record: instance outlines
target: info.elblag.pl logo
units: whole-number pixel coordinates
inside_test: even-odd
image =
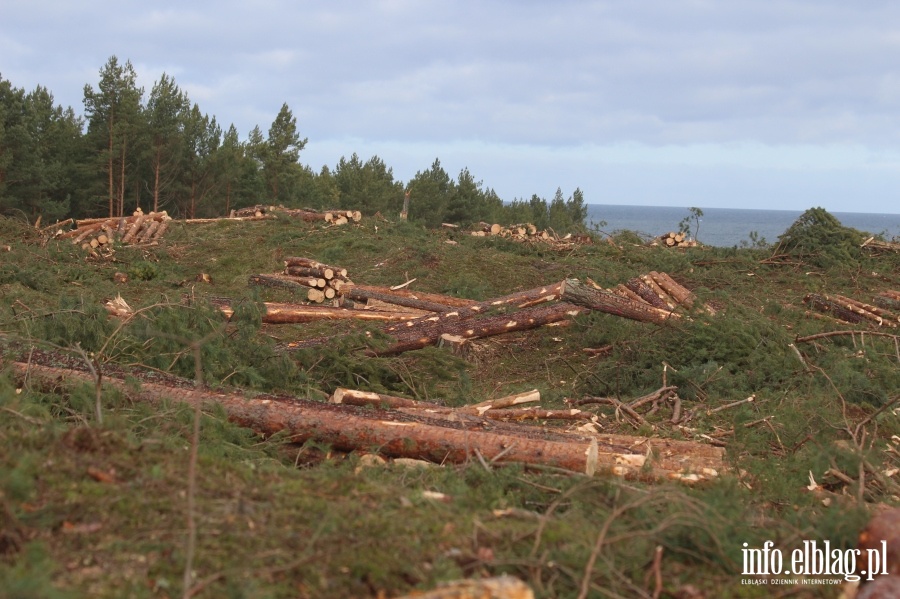
[[[743,543],[742,555],[743,561],[742,576],[780,577],[797,577],[784,580],[776,578],[744,579],[743,584],[839,584],[842,580],[846,581],[873,580],[876,576],[887,575],[887,542],[882,540],[880,547],[869,548],[865,550],[832,548],[830,541],[818,542],[814,540],[804,540],[801,547],[792,550],[788,556],[780,549],[776,548],[774,541],[766,541],[761,548],[750,548],[747,543]],[[856,572],[857,565],[866,567]]]

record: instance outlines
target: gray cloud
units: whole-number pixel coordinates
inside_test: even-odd
[[[19,87],[48,86],[60,102],[82,111],[82,86],[97,83],[98,72],[111,54],[133,61],[147,91],[163,71],[171,74],[198,104],[225,125],[234,122],[244,136],[255,124],[266,130],[283,102],[289,103],[311,145],[356,139],[377,148],[379,142],[416,144],[430,148],[461,142],[550,149],[635,142],[649,149],[665,146],[745,143],[794,146],[845,144],[891,150],[900,140],[900,69],[896,60],[900,37],[900,4],[884,1],[853,3],[831,0],[773,2],[708,0],[582,1],[429,2],[422,0],[390,0],[352,3],[267,1],[121,3],[105,0],[89,3],[17,0],[5,7],[0,33],[0,75]],[[423,156],[417,168],[427,168],[434,156]]]

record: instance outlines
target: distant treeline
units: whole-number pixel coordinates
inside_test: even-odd
[[[167,210],[172,216],[189,218],[227,215],[233,209],[259,204],[281,204],[288,207],[344,208],[396,218],[402,210],[405,194],[409,192],[409,219],[432,227],[444,222],[466,224],[474,222],[529,223],[562,231],[584,227],[588,209],[579,188],[566,199],[560,189],[550,201],[537,196],[506,202],[464,168],[454,180],[437,161],[406,183],[394,179],[392,170],[376,155],[363,162],[355,153],[349,159],[342,157],[333,168],[324,166],[317,172],[299,161],[308,139],[300,137],[292,110],[284,103],[265,135],[258,125],[242,140],[233,124],[224,130],[215,117],[205,114],[169,76],[163,72],[148,94],[136,84],[137,76],[129,60],[123,64],[113,55],[99,71],[99,84],[84,86],[84,116],[78,116],[73,109],[55,105],[52,92],[40,86],[28,93],[0,77],[0,214],[22,216],[47,223],[70,216],[78,218],[130,214],[138,205],[144,210]]]

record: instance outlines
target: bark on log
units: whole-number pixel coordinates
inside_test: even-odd
[[[630,290],[641,298],[645,302],[656,308],[666,310],[668,309],[666,305],[640,277],[637,277],[627,280],[624,285]]]
[[[833,299],[843,304],[849,309],[882,326],[897,327],[898,316],[876,306],[864,303],[857,300],[840,295],[833,295]]]
[[[884,309],[891,310],[900,310],[900,293],[885,291],[874,297],[873,302],[876,305]]]
[[[680,317],[678,314],[624,298],[609,292],[590,288],[576,279],[567,279],[562,288],[561,299],[570,303],[611,314],[643,322],[650,322],[656,324],[662,324],[671,319],[676,319]]]
[[[284,270],[284,274],[294,276],[323,278],[327,280],[334,279],[335,273],[331,268],[313,268],[301,266],[286,266]]]
[[[325,306],[311,306],[299,304],[273,303],[267,302],[263,304],[266,312],[262,315],[262,322],[269,324],[292,324],[325,320],[358,320],[382,322],[399,321],[414,318],[414,315],[391,312],[380,312],[365,310],[355,310]],[[210,303],[215,306],[230,319],[234,312],[230,300],[223,298],[209,298]],[[320,290],[309,289],[309,291],[319,291]]]
[[[473,339],[493,336],[516,331],[527,330],[569,319],[585,311],[584,309],[567,302],[561,302],[547,306],[541,305],[523,309],[512,314],[431,323],[435,326],[418,326],[409,331],[397,330],[392,334],[398,341],[393,345],[383,350],[369,350],[366,354],[374,356],[392,355],[425,347],[437,343],[443,334],[451,334],[467,339]]]
[[[354,285],[356,290],[378,292],[378,293],[395,297],[416,299],[452,307],[464,307],[479,303],[473,300],[435,293],[416,292],[405,289],[393,290],[388,287],[365,285]]]
[[[512,306],[520,309],[558,300],[561,294],[562,282],[511,294],[469,306],[441,312],[441,314],[419,318],[394,327],[390,327],[384,331],[391,335],[413,336],[416,329],[429,330],[436,330],[448,326],[448,323],[472,318],[489,312],[497,308]],[[451,334],[455,334],[447,330]]]
[[[677,302],[649,275],[641,275],[640,278],[662,301],[664,305],[664,309],[673,310],[677,307]]]
[[[813,309],[843,321],[856,324],[864,320],[862,316],[825,296],[817,294],[809,294],[804,297],[804,302]]]
[[[367,301],[371,299],[433,313],[438,312],[449,312],[453,310],[453,307],[443,304],[417,298],[411,297],[407,294],[399,294],[390,292],[386,292],[365,287],[353,285],[342,286],[339,292],[341,296],[357,301]]]
[[[286,289],[295,292],[300,292],[305,295],[311,286],[298,277],[293,277],[280,274],[273,274],[263,275],[250,275],[247,282],[252,285]]]
[[[294,266],[301,267],[319,269],[331,269],[335,275],[339,275],[343,277],[347,277],[348,272],[346,268],[329,265],[304,257],[288,257],[283,260],[286,267],[290,267]]]
[[[677,304],[682,305],[689,309],[693,307],[694,303],[694,296],[690,291],[675,281],[665,272],[650,271],[649,275],[659,286],[675,300]]]
[[[103,376],[104,384],[113,386],[134,400],[156,403],[172,400],[195,406],[213,403],[221,405],[230,420],[267,436],[283,432],[294,442],[315,441],[328,444],[340,450],[378,449],[380,453],[392,457],[410,457],[442,463],[463,463],[471,460],[475,449],[488,461],[531,464],[556,467],[589,475],[599,471],[624,476],[659,480],[674,479],[691,482],[716,477],[724,465],[724,449],[693,442],[608,435],[582,436],[496,422],[492,424],[474,417],[456,422],[394,412],[387,419],[384,412],[327,404],[299,398],[268,396],[247,397],[243,393],[199,390],[182,380],[174,387],[144,381],[138,389],[126,381],[127,375],[141,377],[139,372],[115,372],[110,364]],[[52,388],[78,381],[95,382],[79,361],[77,369],[65,369],[42,365],[40,356],[34,355],[30,363],[15,362],[11,364],[18,377]]]

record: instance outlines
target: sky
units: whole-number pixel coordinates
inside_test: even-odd
[[[83,114],[84,85],[97,88],[100,70],[112,55],[131,62],[146,93],[165,72],[206,112],[226,127],[233,122],[244,139],[255,125],[265,132],[286,102],[308,142],[299,159],[317,171],[355,153],[364,160],[376,155],[405,183],[438,160],[453,178],[464,168],[503,199],[552,198],[558,188],[567,196],[580,187],[587,203],[803,210],[817,205],[835,212],[900,213],[900,3],[884,0],[778,0],[553,0],[214,1],[3,0],[0,10],[0,76],[19,88],[47,87],[59,103]]]

